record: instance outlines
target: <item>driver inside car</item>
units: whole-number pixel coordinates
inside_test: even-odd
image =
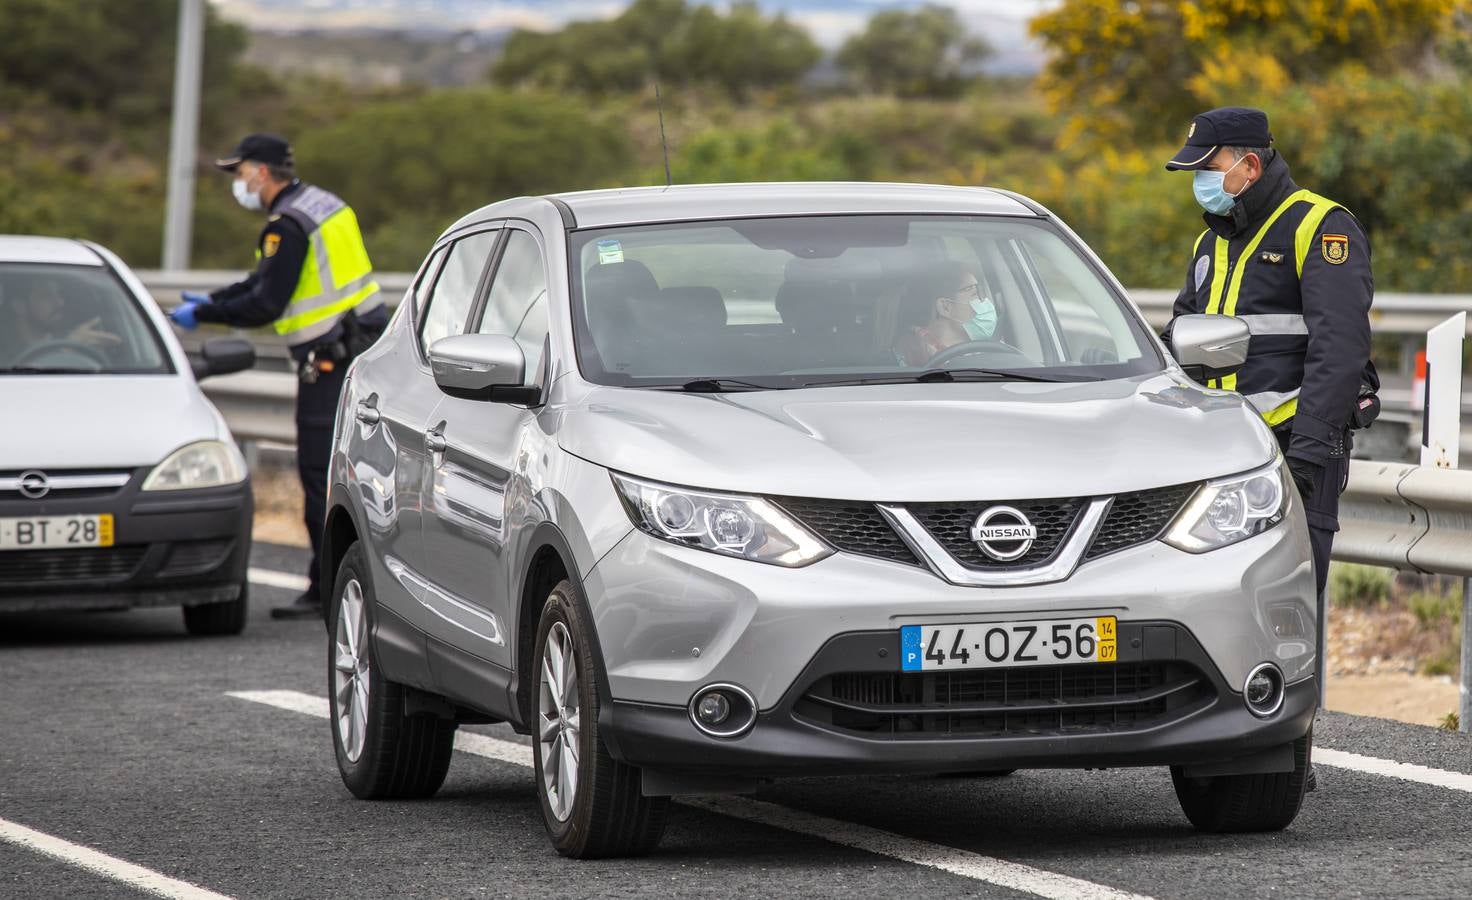
[[[39,277],[31,279],[18,290],[7,291],[8,301],[3,305],[8,311],[9,327],[4,329],[4,344],[0,357],[8,362],[44,344],[55,342],[81,344],[98,351],[104,351],[122,343],[122,338],[100,327],[101,317],[93,317],[79,323],[67,314],[68,301],[54,279]]]
[[[903,305],[912,324],[895,342],[895,354],[908,366],[922,366],[946,349],[963,343],[993,339],[997,328],[998,315],[995,303],[983,294],[975,274],[958,262],[946,261],[913,282],[904,297]]]

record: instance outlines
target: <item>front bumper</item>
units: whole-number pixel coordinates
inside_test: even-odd
[[[112,513],[114,520],[114,545],[106,548],[0,551],[0,612],[115,609],[143,606],[190,606],[236,600],[246,580],[253,518],[253,499],[249,480],[228,487],[144,494],[139,488],[149,469],[137,469],[123,488],[71,497],[58,493],[40,500],[0,499],[0,517]]]
[[[599,724],[614,756],[657,774],[664,784],[693,783],[699,789],[713,788],[699,776],[722,779],[841,774],[936,773],[1022,768],[1191,765],[1239,760],[1289,743],[1309,731],[1317,701],[1313,678],[1288,686],[1282,709],[1265,720],[1252,714],[1187,630],[1171,623],[1120,623],[1119,662],[1110,665],[972,670],[929,676],[898,673],[899,643],[891,631],[840,635],[823,647],[777,706],[760,714],[750,732],[736,739],[713,739],[697,731],[684,708],[615,701]],[[875,716],[874,709],[914,710],[876,687],[896,678],[934,680],[925,690],[928,713]],[[830,703],[815,702],[837,678],[866,678],[874,687],[862,692],[867,703],[846,703],[837,713]],[[968,692],[971,700],[949,707],[935,702],[937,695]],[[1073,702],[1039,700],[1036,695],[1057,695],[1056,676],[1063,695],[1074,694]],[[1151,684],[1140,675],[1147,670],[1167,673]],[[1101,680],[1115,692],[1089,694]]]

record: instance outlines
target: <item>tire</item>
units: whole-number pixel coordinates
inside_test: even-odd
[[[599,694],[591,641],[595,639],[570,582],[562,581],[551,590],[540,616],[532,660],[533,684],[531,714],[535,779],[544,822],[553,846],[564,856],[585,859],[641,855],[654,850],[666,826],[670,798],[642,796],[640,769],[612,759],[599,733]],[[554,659],[572,662],[571,679],[557,680]],[[568,763],[575,778],[569,791],[564,775]],[[559,697],[576,699],[576,710],[567,702],[558,703]],[[549,779],[549,763],[555,767]],[[561,687],[554,693],[553,682]]]
[[[328,685],[332,738],[340,775],[349,791],[360,799],[411,799],[431,797],[443,785],[451,760],[456,723],[427,715],[404,716],[404,687],[382,677],[371,640],[374,595],[360,544],[351,545],[339,567],[328,615]]]
[[[184,624],[188,633],[195,636],[220,636],[240,634],[244,628],[248,617],[249,581],[242,581],[237,599],[231,601],[194,606],[186,606],[182,608]]]
[[[1202,778],[1188,778],[1183,775],[1181,767],[1173,766],[1171,772],[1176,793],[1184,814],[1198,830],[1215,833],[1282,831],[1296,818],[1304,798],[1311,765],[1312,731],[1303,737],[1293,742],[1294,770],[1284,773],[1228,775]]]

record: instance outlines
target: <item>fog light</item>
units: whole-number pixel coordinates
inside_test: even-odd
[[[1280,709],[1284,699],[1283,678],[1277,667],[1270,663],[1264,663],[1254,668],[1249,674],[1244,684],[1243,694],[1245,702],[1251,712],[1260,717],[1267,717],[1273,715]]]
[[[720,738],[734,738],[743,735],[754,725],[757,713],[755,699],[749,692],[737,685],[726,683],[706,685],[692,696],[688,710],[690,720],[702,732],[710,736]]]
[[[703,696],[698,703],[696,712],[697,716],[702,723],[709,726],[718,726],[728,718],[730,713],[730,702],[722,692],[711,692]]]

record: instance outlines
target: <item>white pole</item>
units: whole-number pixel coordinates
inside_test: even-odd
[[[1472,577],[1467,577],[1463,583],[1462,640],[1461,675],[1459,715],[1459,731],[1472,734]]]
[[[171,271],[187,269],[190,263],[195,165],[196,161],[203,43],[204,0],[180,0],[170,147],[168,171],[166,218],[162,255],[162,268]]]

